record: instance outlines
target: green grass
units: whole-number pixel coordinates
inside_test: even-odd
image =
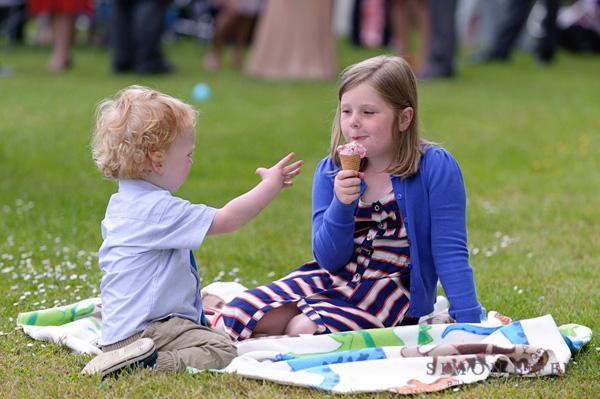
[[[99,225],[114,184],[102,178],[91,161],[89,146],[95,104],[129,84],[149,85],[190,102],[193,84],[207,81],[214,93],[209,102],[197,104],[200,111],[196,160],[190,179],[178,194],[192,201],[218,206],[256,184],[255,167],[271,164],[292,149],[307,164],[292,189],[284,191],[256,220],[235,234],[207,239],[197,255],[205,284],[222,275],[224,280],[238,279],[247,286],[265,283],[310,259],[310,197],[312,174],[318,160],[326,155],[330,125],[336,102],[336,82],[271,83],[252,80],[229,69],[209,74],[200,69],[204,48],[188,40],[169,44],[168,51],[179,71],[167,77],[112,76],[109,70],[109,58],[106,50],[77,48],[72,72],[56,75],[45,71],[48,49],[20,47],[3,52],[2,61],[15,67],[15,75],[0,80],[0,292],[0,394],[11,397],[124,397],[186,397],[319,398],[331,396],[320,392],[219,375],[157,375],[144,372],[104,382],[77,374],[89,357],[71,354],[63,348],[32,341],[14,329],[17,313],[98,295],[100,275],[94,254],[101,242]],[[467,183],[469,240],[479,297],[488,310],[496,309],[518,320],[550,313],[558,324],[580,323],[599,333],[600,275],[600,160],[600,59],[562,54],[552,67],[539,67],[528,55],[519,55],[511,65],[462,66],[457,80],[420,84],[420,110],[423,135],[446,146],[459,160]],[[576,356],[565,378],[499,378],[430,397],[598,397],[600,393],[600,344],[596,336],[583,352]],[[340,45],[340,68],[376,53]],[[356,397],[396,397],[389,393]]]

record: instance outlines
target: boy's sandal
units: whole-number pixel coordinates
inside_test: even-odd
[[[83,369],[81,373],[87,375],[101,374],[103,378],[111,374],[117,374],[123,369],[127,367],[151,367],[156,363],[157,353],[154,341],[150,338],[141,338],[128,345],[116,350],[102,353],[91,360]]]

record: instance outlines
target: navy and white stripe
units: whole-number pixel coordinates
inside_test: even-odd
[[[355,217],[354,254],[346,266],[336,273],[331,273],[322,268],[314,261],[306,263],[279,280],[244,292],[223,308],[223,320],[226,331],[239,340],[249,338],[259,319],[270,310],[294,301],[300,310],[319,326],[318,331],[323,333],[395,326],[402,321],[410,303],[409,286],[409,246],[405,228],[392,192],[383,199],[371,204],[359,203]]]

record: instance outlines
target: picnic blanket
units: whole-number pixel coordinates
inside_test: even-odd
[[[310,387],[333,393],[349,393],[387,391],[407,394],[438,391],[454,386],[482,381],[491,376],[515,375],[528,377],[552,375],[563,375],[572,356],[591,340],[592,332],[589,328],[576,324],[568,324],[558,327],[550,314],[517,322],[494,311],[488,312],[488,319],[481,323],[454,323],[430,324],[448,318],[438,317],[448,309],[438,309],[439,314],[423,319],[418,325],[355,331],[320,335],[285,336],[250,339],[238,343],[238,355],[229,366],[219,371],[283,384]],[[32,338],[67,346],[75,352],[95,354],[101,353],[96,344],[99,338],[101,326],[99,298],[92,298],[69,305],[19,314],[16,323]]]

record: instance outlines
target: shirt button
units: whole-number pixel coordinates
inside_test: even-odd
[[[380,229],[384,228],[384,224],[380,222],[379,224],[378,222],[378,226]]]
[[[377,204],[374,205],[374,210],[377,211],[381,210],[380,209],[380,206]]]
[[[317,328],[317,332],[321,333],[325,332],[326,329],[325,326],[321,325],[318,325]]]
[[[358,273],[357,273],[353,276],[352,281],[352,282],[356,282],[355,283],[360,281],[361,277],[362,276]]]

